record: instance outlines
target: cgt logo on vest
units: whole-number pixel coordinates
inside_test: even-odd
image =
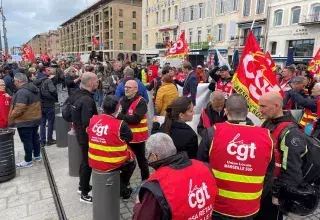
[[[243,140],[237,141],[236,141],[240,136],[239,132],[234,138],[232,141],[230,141],[227,147],[227,152],[231,155],[237,155],[236,158],[241,161],[246,161],[248,158],[249,157],[253,159],[255,158],[255,153],[256,147],[255,143],[251,143],[250,145],[246,144],[243,143]]]
[[[189,190],[188,201],[191,208],[195,208],[196,206],[200,209],[203,208],[206,204],[206,200],[210,199],[210,195],[208,194],[207,187],[206,183],[202,182],[202,184],[199,189],[196,184],[194,188],[192,186],[192,179],[190,179],[189,186]]]
[[[101,122],[103,120],[99,120],[93,127],[92,130],[97,136],[101,137],[103,135],[107,135],[108,127],[108,125],[102,125]]]

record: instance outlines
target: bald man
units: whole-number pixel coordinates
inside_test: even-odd
[[[302,160],[303,156],[306,152],[306,142],[303,133],[300,132],[299,127],[294,117],[292,116],[290,111],[283,112],[283,100],[281,96],[278,92],[270,92],[261,96],[259,101],[260,111],[263,117],[266,119],[262,125],[262,127],[270,130],[275,144],[275,152],[274,156],[275,160],[275,166],[274,177],[275,179],[273,187],[271,181],[269,187],[265,188],[264,189],[261,205],[261,208],[258,215],[255,219],[261,220],[278,219],[283,219],[283,214],[278,210],[277,205],[279,205],[279,200],[284,199],[280,197],[280,189],[285,186],[296,188],[301,184],[303,178],[302,167]],[[285,133],[285,134],[281,140],[280,135],[287,126],[290,126],[290,131]],[[269,173],[269,177],[273,174]]]
[[[119,111],[117,118],[123,120],[127,123],[133,134],[133,140],[129,144],[130,147],[134,152],[137,158],[138,164],[141,171],[141,177],[142,181],[147,179],[149,176],[149,172],[147,159],[145,157],[145,142],[148,137],[147,110],[147,104],[146,100],[142,97],[138,91],[138,84],[136,80],[128,80],[125,84],[125,96],[121,98],[119,102],[120,106]]]
[[[197,130],[198,134],[202,137],[204,132],[206,132],[206,129],[213,126],[216,123],[224,122],[227,120],[227,116],[225,115],[224,108],[225,102],[225,98],[224,94],[220,91],[215,91],[211,93],[210,98],[210,102],[208,103],[206,108],[203,108],[201,114],[198,126],[197,125]]]
[[[228,122],[218,123],[208,129],[208,132],[204,134],[198,150],[197,159],[205,162],[209,162],[213,170],[219,190],[219,194],[216,199],[213,209],[214,210],[212,219],[216,220],[239,219],[251,220],[259,210],[260,206],[261,191],[265,186],[264,180],[267,172],[272,172],[272,167],[270,168],[271,161],[273,149],[273,143],[268,130],[264,128],[257,127],[250,124],[246,119],[248,112],[248,107],[247,100],[242,96],[238,94],[233,94],[227,99],[224,111],[228,119]],[[256,195],[254,197],[248,196],[250,194]],[[259,182],[253,181],[259,179]]]
[[[88,194],[92,188],[89,184],[92,170],[88,163],[88,151],[89,147],[88,142],[89,142],[88,135],[85,129],[88,127],[91,117],[98,114],[95,102],[93,98],[94,93],[99,85],[99,80],[96,74],[89,72],[85,72],[81,77],[81,89],[77,89],[70,98],[76,100],[72,102],[75,108],[72,112],[72,118],[75,130],[78,143],[82,150],[82,160],[79,171],[80,180],[78,192],[81,196],[80,198],[80,202],[92,204],[92,197]]]

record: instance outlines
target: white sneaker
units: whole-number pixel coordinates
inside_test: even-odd
[[[16,167],[23,168],[32,167],[33,165],[32,161],[29,162],[23,161],[21,162],[17,164],[16,163]]]

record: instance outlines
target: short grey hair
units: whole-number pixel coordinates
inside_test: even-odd
[[[244,96],[243,96],[239,94],[232,94],[227,100],[225,105],[230,117],[234,120],[237,120],[242,119],[242,120],[246,119],[246,117],[248,113],[248,105],[247,101]]]
[[[128,67],[124,69],[124,75],[127,77],[133,77],[134,76],[134,72],[133,69],[132,69],[129,67]]]
[[[151,153],[154,153],[158,158],[160,160],[164,159],[176,154],[177,152],[177,150],[170,136],[164,133],[157,133],[150,136],[146,143],[146,148],[148,157]]]
[[[86,72],[89,73],[93,73],[91,74],[83,74],[81,78],[81,85],[87,86],[92,79],[93,79],[94,75],[94,73],[90,72]]]
[[[220,91],[215,91],[210,94],[210,99],[211,101],[215,100],[219,100],[220,101],[225,100],[225,98],[224,94]]]
[[[307,78],[303,76],[296,76],[292,81],[292,83],[297,83],[302,84],[306,79],[307,81]]]
[[[28,82],[28,79],[26,75],[22,73],[16,73],[14,77],[14,80],[21,82]]]

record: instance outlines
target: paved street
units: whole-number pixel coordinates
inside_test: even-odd
[[[17,170],[17,176],[11,181],[0,184],[0,219],[7,220],[54,220],[59,219],[57,213],[47,175],[43,162],[34,162],[34,166],[30,168],[20,169]],[[75,177],[70,177],[68,173],[68,148],[59,148],[54,145],[46,148],[47,154],[63,205],[66,215],[69,220],[92,220],[92,205],[80,203],[77,191],[79,178]],[[135,195],[132,195],[132,199],[127,202],[121,202],[120,211],[122,220],[131,219],[132,215],[132,210],[135,200]],[[23,147],[17,132],[14,137],[15,143],[15,154],[16,162],[23,161],[24,152]],[[140,172],[137,167],[131,182],[131,187],[135,189],[140,181]],[[313,220],[320,219],[320,210],[318,209],[313,215],[303,219],[311,219]],[[65,100],[65,93],[60,94],[60,100]]]

